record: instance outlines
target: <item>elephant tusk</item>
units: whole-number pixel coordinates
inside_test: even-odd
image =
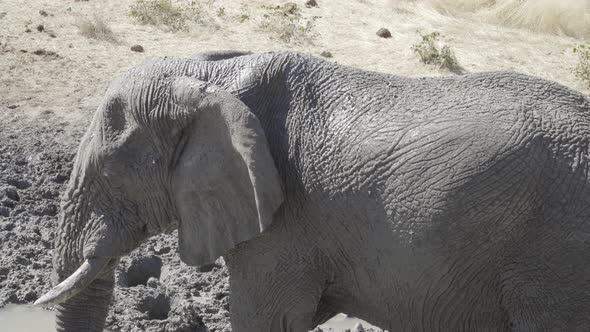
[[[33,304],[35,305],[44,306],[63,303],[84,289],[90,284],[109,262],[109,258],[93,258],[91,259],[86,259],[82,265],[70,276],[41,297]]]

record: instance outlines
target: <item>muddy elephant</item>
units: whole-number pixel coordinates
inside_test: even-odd
[[[262,53],[230,52],[220,56],[153,60],[131,69],[111,85],[81,143],[63,200],[54,253],[54,282],[59,285],[38,300],[39,304],[58,304],[59,331],[101,331],[114,285],[113,271],[119,259],[151,236],[177,227],[180,257],[189,265],[203,265],[223,255],[230,275],[230,313],[234,332],[307,331],[341,311],[391,331],[590,331],[590,175],[590,102],[585,96],[555,83],[512,72],[483,73],[441,78],[406,78],[347,67],[295,52]]]

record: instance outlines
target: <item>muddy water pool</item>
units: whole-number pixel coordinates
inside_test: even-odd
[[[0,331],[23,332],[55,332],[55,313],[51,311],[24,305],[8,305],[0,310]],[[322,329],[335,332],[341,332],[347,329],[352,329],[357,323],[361,323],[366,328],[372,326],[363,321],[340,314],[321,326]],[[110,332],[106,330],[104,332]]]

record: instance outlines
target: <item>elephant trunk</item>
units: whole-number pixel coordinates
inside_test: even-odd
[[[113,292],[114,280],[111,273],[111,279],[98,279],[93,282],[80,293],[57,306],[57,331],[62,332],[102,332],[104,328],[109,306]]]

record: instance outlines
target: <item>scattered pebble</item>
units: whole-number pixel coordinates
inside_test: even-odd
[[[376,33],[376,35],[382,38],[390,38],[392,37],[391,33],[388,29],[384,28],[380,28]]]
[[[56,205],[54,204],[48,204],[34,211],[35,214],[42,216],[53,216],[57,215],[58,209]]]
[[[51,180],[51,181],[58,184],[62,184],[69,179],[68,175],[64,174],[57,174],[49,179]]]
[[[44,56],[56,58],[60,58],[60,55],[53,51],[49,51],[44,49],[38,49],[34,51],[33,54],[41,56]]]
[[[15,179],[14,178],[6,180],[6,183],[17,188],[18,189],[23,190],[28,188],[32,186],[31,182],[25,179]]]
[[[320,55],[323,57],[328,58],[332,58],[333,56],[331,52],[327,51],[322,51]]]
[[[131,46],[131,51],[143,53],[144,51],[144,50],[143,46],[139,45],[135,45]]]
[[[24,300],[28,302],[32,302],[38,299],[38,296],[36,291],[30,291],[25,294]]]
[[[3,206],[8,208],[11,209],[15,207],[15,202],[12,200],[8,198],[5,198],[1,201],[0,202]]]
[[[20,198],[17,191],[14,187],[9,186],[4,188],[3,189],[2,191],[4,195],[5,196],[14,201],[20,201]]]
[[[150,277],[147,282],[146,285],[151,288],[158,288],[158,287],[160,283],[158,279],[154,277]]]
[[[158,247],[154,248],[154,253],[161,255],[168,254],[171,250],[170,246],[166,246],[162,247]]]
[[[318,4],[316,0],[308,0],[307,2],[306,0],[305,6],[309,8],[312,7],[318,7]]]
[[[2,227],[3,230],[8,231],[12,231],[15,227],[16,226],[14,222],[8,221],[10,222],[5,223]],[[1,207],[0,209],[2,209]]]

